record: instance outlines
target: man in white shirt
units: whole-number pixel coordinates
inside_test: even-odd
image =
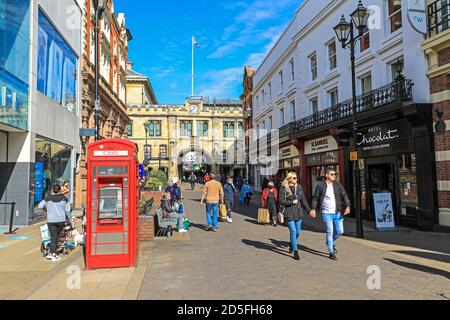
[[[344,201],[345,207],[344,216],[350,214],[350,210],[351,204],[347,194],[344,188],[340,183],[336,181],[336,169],[329,167],[326,172],[326,181],[319,184],[316,189],[313,197],[312,206],[313,209],[319,209],[322,215],[323,220],[327,227],[327,233],[326,242],[330,254],[329,259],[336,261],[337,259],[336,255],[337,253],[335,243],[344,232],[344,227],[343,223],[344,219],[343,215],[341,214]],[[311,216],[316,217],[316,210],[312,210]]]

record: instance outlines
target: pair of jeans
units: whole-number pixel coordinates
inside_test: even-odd
[[[290,237],[291,247],[294,251],[298,251],[298,241],[300,237],[301,234],[302,220],[290,220],[288,221],[287,221],[290,232]]]
[[[50,234],[51,238],[50,247],[50,253],[52,254],[56,254],[59,240],[61,233],[64,228],[65,224],[65,222],[62,222],[58,223],[48,223],[48,227]]]
[[[170,216],[171,218],[179,220],[178,221],[178,227],[179,225],[178,231],[182,229],[184,229],[184,220],[183,216],[184,216],[183,214],[173,213],[171,213]]]
[[[225,204],[227,209],[227,214],[230,219],[231,217],[231,216],[233,205],[234,205],[233,200],[225,200]]]
[[[218,215],[219,207],[219,203],[207,203],[206,206],[206,217],[209,228],[210,226],[213,230],[217,229],[218,221]]]
[[[333,214],[323,214],[322,217],[327,229],[326,241],[329,253],[334,253],[334,244],[337,239],[342,236],[344,232],[344,219],[341,213],[337,212],[339,213]]]

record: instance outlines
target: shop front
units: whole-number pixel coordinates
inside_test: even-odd
[[[358,133],[358,141],[359,163],[361,171],[362,188],[361,195],[363,217],[379,224],[386,223],[386,218],[379,212],[386,212],[382,207],[381,211],[376,208],[376,199],[382,197],[388,199],[387,207],[392,207],[393,225],[404,225],[426,229],[431,228],[434,224],[432,163],[431,158],[433,154],[429,132],[405,119],[401,119],[363,127]]]
[[[311,188],[307,193],[313,195],[317,186],[320,182],[325,180],[326,169],[329,167],[335,168],[338,182],[341,175],[339,161],[339,148],[336,140],[332,135],[323,137],[308,141],[304,143],[304,153],[306,161],[306,165],[308,184]]]
[[[280,158],[279,169],[278,173],[276,177],[276,183],[279,188],[287,176],[289,172],[295,172],[300,177],[300,158],[299,153],[297,149],[293,144],[284,148],[281,148],[280,153]]]
[[[46,195],[50,193],[54,184],[63,185],[64,181],[69,181],[70,191],[69,200],[73,199],[73,190],[75,190],[72,181],[74,174],[74,167],[72,163],[72,154],[73,148],[65,145],[42,138],[37,137],[35,145],[35,156],[34,173],[32,176],[32,192],[34,199],[31,200],[34,205],[34,215],[39,215],[43,213],[36,206],[44,199]]]

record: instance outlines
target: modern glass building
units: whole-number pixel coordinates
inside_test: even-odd
[[[0,166],[0,203],[16,203],[14,214],[15,225],[27,225],[45,218],[45,213],[37,209],[37,205],[50,191],[53,184],[61,184],[66,180],[70,181],[71,191],[75,189],[74,182],[80,145],[79,132],[80,125],[81,69],[80,59],[82,47],[81,32],[82,18],[81,14],[82,10],[77,0],[58,0],[58,7],[53,0],[0,0]],[[6,224],[9,220],[11,209],[10,205],[0,205],[0,225]]]

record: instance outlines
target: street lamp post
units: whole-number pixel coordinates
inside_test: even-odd
[[[349,47],[351,54],[352,93],[352,97],[353,101],[352,105],[353,127],[353,150],[357,153],[357,139],[358,129],[357,106],[356,81],[355,62],[355,51],[356,41],[363,37],[364,30],[367,26],[369,15],[368,9],[364,7],[361,0],[360,0],[357,9],[352,13],[350,22],[347,22],[343,14],[339,24],[334,28],[337,38],[341,43],[343,48]],[[355,210],[357,229],[357,238],[364,238],[361,207],[360,187],[361,179],[361,173],[359,167],[359,159],[353,163],[354,194]],[[358,30],[358,34],[355,38],[354,31],[354,26]]]
[[[100,140],[99,125],[100,120],[99,119],[100,104],[99,89],[99,59],[100,61],[98,44],[99,36],[99,20],[101,17],[105,8],[107,0],[94,0],[95,12],[95,24],[94,29],[95,37],[94,42],[95,40],[95,141]]]

